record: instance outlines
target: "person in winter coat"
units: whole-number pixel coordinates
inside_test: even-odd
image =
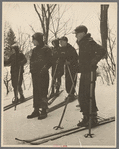
[[[106,50],[101,46],[96,43],[91,36],[91,34],[86,32],[88,31],[88,30],[86,26],[82,25],[80,26],[78,26],[74,31],[75,35],[77,39],[77,43],[79,47],[79,60],[78,73],[81,73],[79,89],[79,94],[78,98],[80,105],[81,111],[83,115],[83,117],[82,121],[77,124],[77,126],[87,126],[89,123],[89,119],[90,101],[90,84],[93,83],[93,87],[92,91],[93,95],[92,102],[92,126],[95,126],[97,123],[97,113],[98,109],[96,104],[95,95],[95,89],[96,75],[97,63],[103,58],[106,53]],[[93,82],[91,82],[91,72],[93,72]]]
[[[53,81],[52,86],[52,91],[50,96],[51,98],[54,94],[54,88],[56,85],[56,94],[60,92],[59,91],[61,83],[61,78],[64,73],[64,62],[62,60],[61,56],[61,52],[60,48],[61,49],[59,45],[59,39],[54,39],[52,42],[52,43],[54,47],[52,49],[52,80],[53,78],[52,83]]]
[[[23,76],[24,70],[23,68],[27,61],[23,53],[20,53],[20,51],[19,47],[15,44],[13,45],[12,46],[12,53],[13,53],[8,60],[4,62],[4,64],[5,66],[10,65],[11,65],[11,77],[12,85],[14,89],[14,93],[15,99],[13,102],[13,103],[16,102],[16,103],[20,101],[21,102],[23,102],[25,99],[23,93],[23,91],[21,85],[22,87]],[[18,93],[20,94],[20,99],[18,99]],[[18,92],[17,91],[18,89]]]
[[[47,117],[47,111],[46,113],[47,105],[47,98],[49,83],[49,74],[48,70],[51,66],[51,51],[49,47],[44,45],[43,38],[43,34],[39,32],[36,32],[32,37],[32,41],[35,47],[32,51],[32,54],[30,60],[30,71],[32,76],[33,88],[33,106],[34,110],[31,115],[28,115],[27,118],[30,119],[36,117],[38,117],[38,119],[43,119]],[[40,113],[39,110],[39,109],[41,109]]]
[[[75,91],[77,76],[76,68],[78,64],[78,55],[74,47],[68,43],[68,38],[64,36],[60,38],[59,41],[61,46],[61,50],[62,54],[64,52],[65,69],[65,84],[66,90],[68,94],[70,93],[69,97],[69,101],[73,101],[75,98],[75,94],[74,96]],[[72,85],[74,85],[71,94],[70,91],[72,87]]]

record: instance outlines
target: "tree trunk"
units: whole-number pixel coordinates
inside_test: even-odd
[[[108,11],[109,5],[101,5],[101,9],[100,22],[100,29],[101,35],[102,45],[107,51],[107,45],[108,31]]]

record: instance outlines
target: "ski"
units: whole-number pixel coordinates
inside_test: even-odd
[[[60,102],[59,104],[55,105],[50,108],[47,109],[47,113],[51,112],[60,108],[66,104],[66,99],[65,97],[64,101]],[[5,106],[3,110],[4,111],[8,110],[9,109],[14,107],[14,104],[10,104],[6,106]],[[29,96],[31,97],[25,98],[25,101],[20,103],[17,103],[17,105],[25,102],[33,98],[33,96]],[[55,99],[54,98],[54,100],[55,100]],[[54,101],[53,100],[53,102],[54,102]],[[69,101],[69,103],[70,103],[70,102]]]
[[[48,109],[47,108],[47,113],[51,112],[65,105],[65,101],[64,101],[60,103]],[[14,104],[10,104],[6,106],[5,106],[3,110],[4,111],[8,110],[9,109],[14,107]],[[33,96],[29,96],[31,97],[25,98],[25,101],[20,103],[16,103],[19,104],[24,103],[24,102],[29,100],[33,98]]]
[[[60,96],[60,94],[64,91],[62,90],[60,91],[56,94],[54,94],[54,98],[53,96],[48,102],[48,105],[50,105],[54,102],[56,98]]]
[[[39,145],[45,143],[49,141],[55,140],[64,136],[66,136],[74,133],[88,129],[87,127],[73,127],[75,128],[66,129],[68,130],[63,130],[59,132],[49,134],[43,135],[45,136],[40,136],[36,138],[27,140],[24,140],[16,138],[14,139],[20,141],[27,143],[29,143],[33,145]],[[105,118],[105,119],[103,118],[97,122],[99,123],[94,127],[97,127],[111,122],[115,121],[115,117],[111,117],[109,118]]]
[[[23,142],[30,143],[38,140],[47,138],[57,135],[68,132],[74,130],[79,129],[79,127],[75,127],[70,129],[60,131],[60,132],[55,133],[47,134],[43,136],[40,136],[36,138],[27,140],[23,140],[18,138],[15,138],[15,140],[22,141]]]
[[[4,107],[3,111],[5,111],[9,109],[14,107],[15,105],[15,103],[11,103],[13,104],[10,104]],[[33,96],[30,96],[26,98],[25,99],[23,102],[18,102],[17,105],[21,104],[33,98]]]
[[[51,112],[60,108],[66,104],[66,101],[62,101],[62,102],[56,105],[52,106],[52,107],[47,109],[47,113]]]
[[[36,141],[37,142],[34,141],[29,143],[32,145],[39,145],[45,143],[49,141],[52,141],[60,138],[64,136],[70,135],[74,133],[82,131],[88,129],[87,127],[79,127],[79,129],[77,129],[69,131],[66,132],[61,134],[57,134],[56,136],[49,136],[48,138]],[[115,117],[111,117],[111,118],[104,119],[98,122],[97,126],[95,126],[95,127],[105,124],[109,123],[113,121],[115,121]]]
[[[63,101],[56,105],[51,107],[52,108],[47,109],[47,113],[51,112],[62,107],[66,104],[66,101],[67,97],[65,97],[64,101]],[[68,104],[71,103],[70,101]],[[74,98],[77,99],[77,98],[78,97]]]

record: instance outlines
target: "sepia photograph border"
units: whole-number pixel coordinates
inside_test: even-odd
[[[41,0],[30,1],[32,0],[25,1],[21,1],[23,0],[19,1],[15,0],[16,1],[11,0],[13,1],[5,0],[7,1],[1,0],[0,3],[1,13],[0,18],[1,16],[1,25],[0,23],[1,31],[0,29],[1,37],[0,35],[1,43],[1,48],[0,53],[1,59],[1,63],[0,67],[1,71],[0,70],[1,74],[1,81],[0,79],[1,83],[0,87],[1,103],[0,101],[1,107],[0,105],[1,119],[0,128],[2,128],[2,111],[3,113],[2,104],[2,99],[3,101],[2,96],[3,98],[2,93],[3,91],[2,90],[3,74],[3,64],[4,66],[3,62],[4,58],[3,53],[3,44],[2,46],[3,42],[3,32],[2,27],[3,29],[2,18],[3,20],[2,15],[2,2],[44,2],[42,3],[47,2],[45,3],[50,2],[56,3],[59,2],[64,2],[68,3],[73,2],[71,3],[78,2],[100,2],[105,3],[116,2],[117,4],[117,60],[116,64],[117,66],[117,70],[116,74],[117,74],[116,78],[117,82],[117,88],[116,92],[117,91],[116,95],[117,99],[116,98],[117,102],[117,105],[115,105],[117,112],[116,110],[117,116],[116,114],[116,119],[115,124],[116,122],[116,127],[117,133],[115,139],[116,137],[116,148],[119,149],[119,142],[118,144],[119,136],[119,127],[118,129],[119,123],[119,100],[118,102],[119,98],[118,99],[119,95],[118,91],[119,87],[119,78],[118,80],[119,72],[118,68],[119,66],[119,58],[118,60],[119,54],[119,49],[118,51],[119,46],[119,42],[118,38],[119,34],[119,28],[118,30],[119,24],[118,25],[119,17],[119,9],[118,11],[119,1],[117,0],[118,1],[114,0],[102,0],[104,1],[100,0],[96,1],[96,0],[89,1],[83,0],[85,1],[78,0],[66,1],[68,0],[62,1],[58,1],[54,0],[50,1],[51,0],[47,1],[49,0],[45,1]],[[48,147],[31,146],[25,146],[27,145],[23,146],[24,149],[31,148],[55,148],[50,146]],[[7,146],[7,148],[16,148],[16,149],[20,147],[23,147],[21,146],[14,146],[16,147],[12,146]],[[2,137],[2,129],[0,129],[1,139]],[[102,146],[103,147],[94,147],[97,148],[107,148]],[[0,145],[0,148],[0,149],[5,148]],[[2,141],[0,138],[0,144],[2,143],[1,140]],[[92,147],[85,147],[88,148],[94,148]],[[65,147],[68,148],[72,148],[70,147]],[[60,148],[62,147],[58,147],[56,148]],[[77,147],[72,147],[75,148]],[[64,146],[63,148],[65,148]],[[84,146],[83,148],[85,148]]]

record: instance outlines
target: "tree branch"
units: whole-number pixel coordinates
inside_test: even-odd
[[[45,30],[42,18],[41,18],[40,14],[37,9],[35,4],[34,3],[34,7],[37,14],[41,22],[41,24],[44,34],[45,32]]]

